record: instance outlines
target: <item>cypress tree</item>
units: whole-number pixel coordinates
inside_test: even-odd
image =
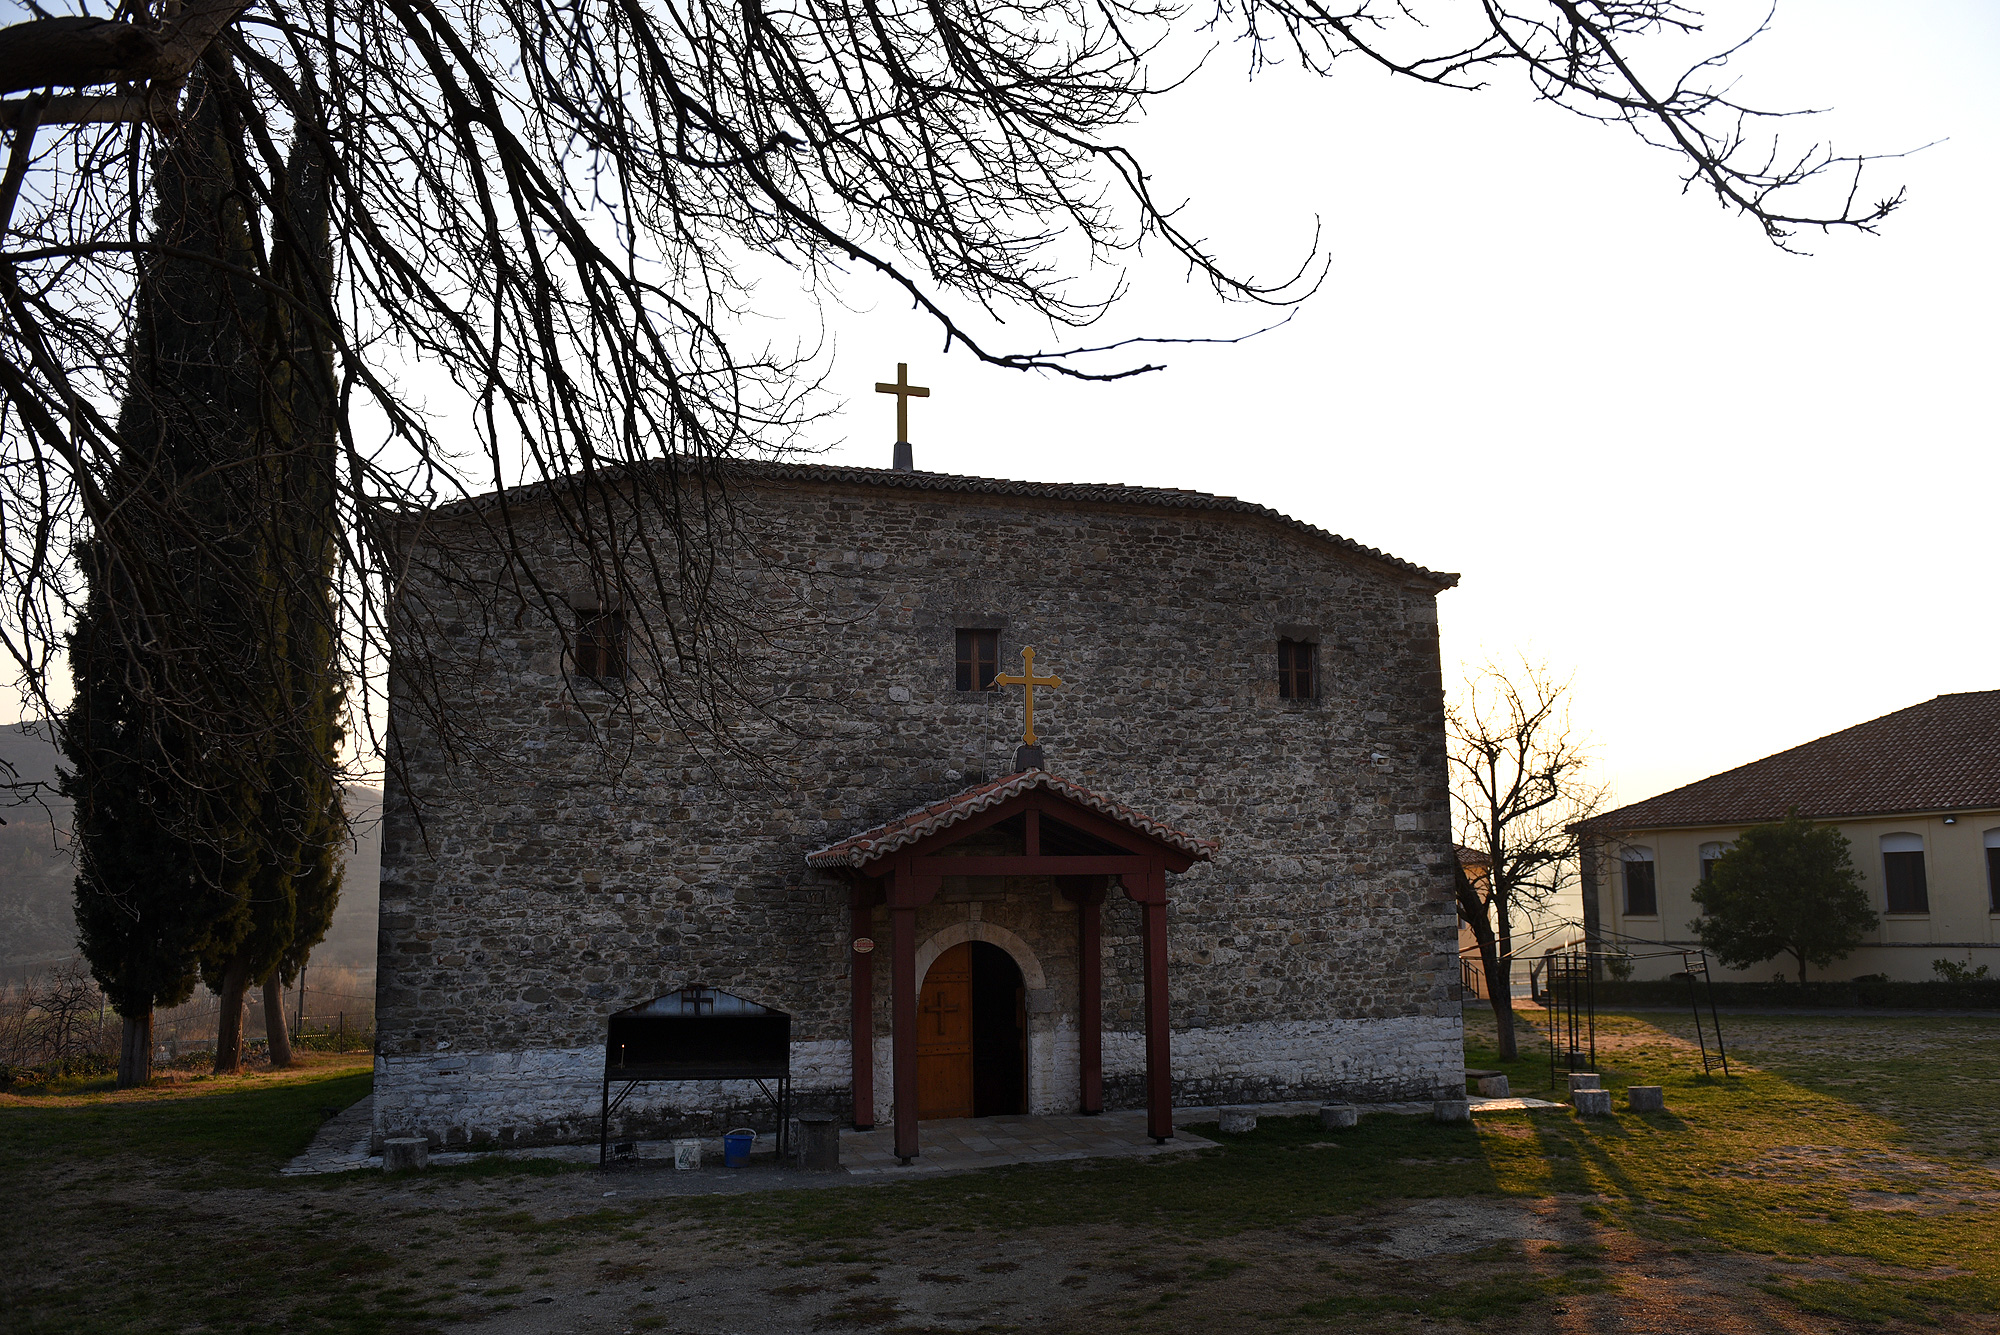
[[[249,350],[237,311],[254,292],[193,255],[241,265],[251,250],[245,211],[234,184],[222,118],[205,70],[190,80],[184,127],[163,153],[156,175],[155,240],[184,254],[143,259],[140,268],[131,374],[119,420],[121,452],[106,491],[113,508],[80,554],[88,592],[68,648],[76,694],[60,728],[64,792],[74,800],[79,944],[124,1026],[119,1077],[121,1087],[150,1079],[152,1010],[187,999],[203,958],[242,933],[241,908],[252,869],[243,804],[249,787],[213,754],[211,718],[167,703],[182,701],[189,674],[214,668],[190,643],[191,623],[225,638],[240,621],[216,559],[241,558],[241,544],[215,543],[201,512],[217,510],[216,445],[241,434],[234,415]]]
[[[244,698],[263,702],[253,869],[243,907],[244,932],[232,941],[218,934],[202,961],[204,979],[222,998],[215,1069],[235,1070],[241,1063],[243,1002],[250,987],[263,987],[266,1030],[274,1065],[289,1061],[279,994],[329,928],[340,885],[337,848],[347,829],[336,775],[344,701],[337,661],[337,612],[332,595],[338,544],[331,356],[322,329],[303,314],[330,285],[326,168],[312,144],[303,141],[292,154],[281,183],[288,226],[276,229],[270,268],[277,282],[302,298],[299,304],[263,300],[261,379],[254,447],[244,464],[257,500],[251,510],[257,620],[241,673]]]
[[[108,491],[114,506],[82,553],[89,594],[69,645],[77,698],[64,718],[65,791],[77,801],[79,943],[126,1026],[121,1085],[149,1078],[151,1010],[183,1001],[199,976],[222,996],[215,1069],[240,1067],[243,1005],[250,986],[295,974],[328,925],[340,885],[334,851],[346,828],[335,777],[342,707],[332,581],[337,554],[331,361],[321,328],[257,283],[259,221],[277,223],[264,274],[312,310],[328,290],[325,165],[307,148],[293,154],[277,220],[255,218],[236,155],[244,141],[227,105],[228,67],[214,63],[191,78],[182,127],[157,171],[156,240],[180,253],[149,256],[140,269],[131,375],[119,423],[121,452]]]

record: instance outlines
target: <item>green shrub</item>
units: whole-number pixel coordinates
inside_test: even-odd
[[[1975,976],[1965,981],[1891,981],[1875,975],[1841,982],[1715,982],[1711,989],[1716,1005],[1757,1007],[2000,1010],[2000,978]],[[1594,987],[1597,1007],[1611,1009],[1621,1006],[1686,1006],[1690,1004],[1689,982],[1683,979],[1623,982],[1601,979]],[[1695,990],[1703,1006],[1710,1002],[1711,986],[1696,982]]]

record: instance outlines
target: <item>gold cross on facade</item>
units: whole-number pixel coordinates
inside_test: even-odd
[[[1034,727],[1034,692],[1036,687],[1061,688],[1064,684],[1060,677],[1036,677],[1034,670],[1035,649],[1031,646],[1023,647],[1024,673],[1020,675],[998,674],[993,679],[995,685],[1023,685],[1025,689],[1026,721],[1024,745],[1033,746],[1037,743]]]
[[[898,400],[897,407],[897,443],[909,442],[907,401],[913,397],[930,397],[930,388],[914,386],[908,383],[907,364],[898,363],[898,381],[893,384],[878,382],[875,387],[876,392],[896,395]]]

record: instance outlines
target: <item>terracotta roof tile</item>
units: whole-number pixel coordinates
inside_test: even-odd
[[[1036,768],[993,779],[806,854],[807,865],[814,868],[861,867],[1037,787],[1045,788],[1201,861],[1209,861],[1221,846],[1221,840],[1198,838],[1157,821],[1078,784]]]
[[[1821,819],[1922,811],[1943,811],[2000,807],[2000,690],[1944,695],[1592,819],[1584,828],[1638,831],[1657,827],[1749,824],[1779,819],[1794,805],[1805,816]]]

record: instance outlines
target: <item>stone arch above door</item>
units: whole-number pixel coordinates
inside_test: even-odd
[[[989,922],[974,920],[948,925],[919,946],[916,955],[916,980],[920,985],[938,956],[945,951],[965,942],[978,941],[987,943],[1006,951],[1020,969],[1024,986],[1033,991],[1047,988],[1045,976],[1033,950],[1015,933]]]

